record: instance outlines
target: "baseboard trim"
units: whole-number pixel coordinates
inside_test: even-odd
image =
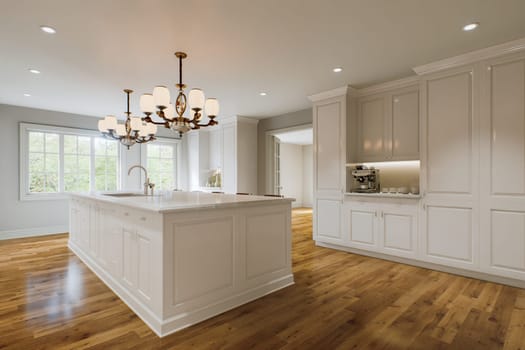
[[[56,226],[51,226],[36,228],[21,229],[0,231],[0,240],[4,240],[21,238],[43,236],[69,232],[69,227],[66,225],[60,225]]]
[[[333,244],[315,241],[316,246],[345,251],[347,252],[400,263],[419,267],[448,273],[462,276],[511,286],[525,289],[525,281],[518,280],[512,278],[493,275],[481,272],[452,267],[424,261],[400,257],[379,253]]]

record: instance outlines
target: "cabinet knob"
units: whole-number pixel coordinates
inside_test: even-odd
[[[146,217],[140,217],[141,222],[142,221],[146,221]]]

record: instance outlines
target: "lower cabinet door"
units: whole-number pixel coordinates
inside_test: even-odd
[[[441,204],[426,203],[422,212],[422,227],[420,231],[422,247],[421,251],[424,259],[428,261],[449,266],[475,270],[479,269],[477,260],[478,244],[478,239],[477,228],[473,219],[473,207],[463,207],[459,206],[455,207]]]
[[[343,243],[343,237],[341,227],[341,201],[332,199],[316,199],[316,216],[315,220],[316,230],[315,229],[316,235],[315,240],[328,243],[339,244]]]
[[[383,208],[380,217],[380,227],[382,246],[385,253],[399,256],[414,257],[417,252],[417,207],[414,207],[415,210],[390,208]]]
[[[378,212],[375,207],[360,204],[358,205],[350,205],[346,207],[345,215],[347,220],[346,224],[348,232],[348,245],[352,247],[368,250],[376,250],[378,246],[377,233],[377,222]]]

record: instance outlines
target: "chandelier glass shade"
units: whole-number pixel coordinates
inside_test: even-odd
[[[134,91],[129,89],[124,90],[127,96],[127,102],[126,121],[122,124],[118,123],[116,116],[108,115],[103,119],[98,121],[98,129],[105,137],[118,140],[129,149],[133,145],[136,143],[144,143],[156,140],[155,135],[157,131],[157,125],[143,121],[140,117],[132,116],[129,108],[130,98],[130,94]]]
[[[181,135],[191,130],[198,129],[209,126],[217,125],[219,123],[215,119],[219,112],[219,104],[216,98],[210,98],[206,99],[203,91],[197,88],[191,89],[187,97],[183,90],[187,86],[182,83],[182,60],[188,56],[183,52],[176,52],[175,55],[179,60],[179,83],[175,85],[178,89],[178,93],[174,103],[170,103],[170,93],[168,88],[164,86],[156,86],[153,90],[153,94],[143,94],[140,98],[140,109],[146,116],[142,121],[156,125],[162,125],[167,128],[177,131]],[[183,116],[186,110],[188,105],[192,112],[192,117]],[[161,121],[155,121],[150,117],[154,113],[163,120]],[[208,123],[201,123],[204,112],[208,118]]]

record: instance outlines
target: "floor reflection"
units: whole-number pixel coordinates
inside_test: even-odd
[[[65,267],[58,269],[44,270],[27,273],[26,278],[26,303],[24,304],[26,312],[39,316],[26,320],[30,323],[34,322],[41,323],[43,317],[46,322],[60,320],[66,320],[75,316],[75,308],[79,307],[84,296],[83,265],[75,256],[70,256]]]

